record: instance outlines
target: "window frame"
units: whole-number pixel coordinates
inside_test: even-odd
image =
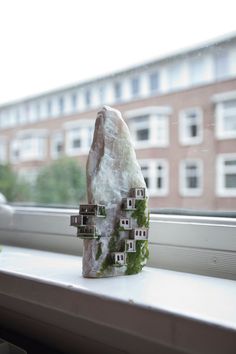
[[[94,119],[81,119],[79,120],[78,120],[67,122],[63,126],[65,130],[65,153],[69,156],[85,155],[88,154],[91,144],[90,138],[92,137],[91,130],[94,126]],[[72,147],[71,142],[72,141],[71,136],[73,136],[76,129],[81,130],[82,132],[82,140],[81,138],[82,143],[80,147],[74,148]],[[87,142],[85,142],[86,137],[87,135]]]
[[[224,153],[226,154],[221,154],[217,155],[216,162],[216,195],[219,197],[228,197],[226,198],[232,197],[236,197],[236,188],[232,189],[228,189],[224,187],[225,176],[226,174],[225,170],[224,163],[227,160],[235,160],[236,162],[236,153]],[[236,172],[236,165],[235,167],[235,174]]]
[[[203,171],[204,165],[203,167],[203,162],[201,159],[197,158],[185,158],[187,159],[182,159],[179,164],[179,192],[181,196],[186,197],[198,197],[202,196],[203,192],[204,176]],[[191,164],[193,163],[197,165],[198,165],[199,170],[198,174],[199,178],[199,187],[195,189],[193,189],[187,188],[185,182],[187,177],[185,171],[187,164]]]
[[[156,159],[139,159],[138,161],[142,170],[142,167],[146,166],[148,170],[142,171],[144,178],[148,178],[149,182],[148,193],[150,197],[164,197],[168,196],[169,192],[169,163],[168,159],[160,158]],[[158,164],[161,164],[164,168],[164,173],[163,171],[164,176],[163,181],[164,179],[164,187],[160,189],[157,188],[157,179],[158,175],[157,168]]]
[[[236,128],[234,132],[234,130],[229,131],[225,131],[224,126],[224,103],[231,101],[235,101],[236,102],[236,91],[229,91],[231,92],[227,92],[215,95],[212,98],[212,100],[215,104],[215,135],[217,139],[222,140],[226,140],[236,138]],[[235,112],[236,110],[236,104],[235,105]]]
[[[193,107],[191,108],[187,108],[179,112],[179,140],[180,144],[185,146],[201,144],[203,141],[203,112],[201,108],[199,107]],[[194,137],[187,136],[186,132],[187,130],[187,126],[188,126],[187,122],[188,116],[187,118],[188,113],[192,113],[193,112],[197,113],[196,114],[197,124],[199,132],[198,136]]]
[[[150,106],[142,108],[128,111],[123,114],[127,120],[128,125],[132,136],[134,141],[135,149],[148,149],[151,147],[165,148],[169,146],[170,142],[170,116],[172,111],[170,107],[166,106]],[[149,129],[149,140],[140,141],[136,140],[136,127],[139,126]],[[164,116],[165,122],[165,129],[162,141],[157,139],[158,124],[161,125],[161,121]],[[141,117],[147,117],[146,122],[141,124],[140,122],[135,122],[135,118],[136,119]]]

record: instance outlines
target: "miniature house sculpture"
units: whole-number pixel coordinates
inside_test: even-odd
[[[132,216],[133,214],[129,212],[137,210],[137,200],[145,200],[145,188],[132,188],[128,197],[122,200],[121,207],[122,214],[119,220],[119,233],[125,233],[124,244],[123,250],[116,252],[111,252],[110,255],[112,262],[111,266],[116,267],[125,266],[127,261],[127,253],[136,253],[136,241],[143,241],[148,240],[148,227],[138,227],[136,220]],[[104,205],[88,204],[82,204],[80,207],[80,211],[78,215],[71,215],[71,226],[77,227],[77,237],[84,239],[98,239],[102,236],[96,226],[96,222],[98,218],[106,218],[106,209]]]
[[[83,255],[82,266],[83,276],[87,278],[110,277],[121,275],[129,275],[139,273],[147,261],[149,255],[148,244],[148,236],[149,216],[147,203],[148,199],[145,181],[137,159],[132,138],[127,125],[120,112],[105,105],[97,114],[93,138],[86,165],[87,185],[87,204],[81,204],[78,215],[72,215],[70,221],[72,226],[76,228],[78,238],[83,239]]]

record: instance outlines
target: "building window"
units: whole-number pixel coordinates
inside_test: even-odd
[[[50,117],[52,113],[52,104],[51,100],[48,100],[47,103],[47,115]]]
[[[229,56],[227,51],[225,50],[220,50],[215,54],[214,58],[215,70],[215,78],[219,80],[225,78],[229,75]]]
[[[20,145],[20,160],[22,161],[43,160],[45,156],[46,150],[46,142],[44,137],[42,136],[26,136],[19,139]]]
[[[59,132],[54,134],[53,135],[51,139],[51,154],[52,158],[56,159],[62,156],[64,147],[63,140],[63,134]]]
[[[82,123],[82,124],[77,123],[75,126],[73,121],[72,123],[67,123],[69,128],[66,133],[66,146],[65,151],[67,155],[74,156],[80,154],[87,154],[89,150],[91,143],[93,131],[93,128],[90,126]]]
[[[182,83],[181,81],[182,77],[181,65],[178,63],[177,63],[170,65],[170,66],[168,70],[169,82],[169,86],[170,90],[173,90],[178,88],[181,87]]]
[[[157,73],[151,73],[149,76],[149,84],[150,92],[153,93],[157,92],[159,89],[159,74]]]
[[[142,164],[141,169],[144,179],[147,189],[148,188],[150,187],[150,179],[149,170],[149,166],[147,165],[143,165]]]
[[[122,86],[121,82],[116,82],[114,85],[114,93],[115,99],[116,101],[120,101],[122,98]]]
[[[16,163],[19,162],[20,156],[20,151],[19,144],[18,140],[13,140],[10,145],[10,159],[12,163]]]
[[[59,113],[62,114],[64,113],[64,99],[65,98],[61,97],[59,99]]]
[[[98,90],[100,104],[104,104],[105,100],[105,86],[100,86]]]
[[[217,194],[218,196],[227,197],[236,197],[236,154],[223,154],[218,156],[217,161],[216,169],[217,183]]]
[[[203,122],[202,115],[202,111],[198,108],[190,108],[192,109],[187,109],[181,112],[179,118],[180,118],[179,125],[179,139],[181,144],[186,145],[198,144],[202,142],[203,134],[203,128],[202,126]]]
[[[203,172],[202,161],[198,160],[183,160],[180,164],[180,194],[183,196],[191,196],[196,197],[201,195],[202,193],[202,184]]]
[[[7,145],[4,137],[2,138],[0,138],[0,164],[3,164],[7,162]]]
[[[91,92],[88,88],[85,92],[85,103],[88,108],[91,104]]]
[[[76,111],[77,107],[77,102],[78,98],[76,93],[73,93],[71,96],[71,102],[72,110],[75,111]]]
[[[37,119],[40,119],[41,115],[41,106],[39,102],[37,103],[36,104],[36,108],[35,106],[36,111],[36,115]],[[21,119],[22,122],[22,117],[20,117]]]
[[[204,58],[201,57],[191,58],[189,65],[190,65],[190,81],[192,85],[200,83],[204,81],[204,77],[205,65]]]
[[[135,77],[131,79],[131,93],[133,97],[138,96],[140,93],[140,79],[139,77]]]
[[[217,138],[222,139],[231,139],[236,137],[236,99],[231,99],[233,100],[230,100],[218,103],[216,107],[216,134]]]
[[[169,110],[165,107],[147,107],[147,108],[126,112],[127,117],[131,119],[128,120],[129,127],[134,140],[135,146],[137,149],[146,148],[150,148],[150,146],[159,147],[165,147],[169,145]],[[143,114],[140,113],[143,112]]]
[[[169,189],[169,168],[168,161],[164,159],[148,159],[146,160],[141,160],[139,161],[146,185],[150,196],[164,196],[168,195]]]

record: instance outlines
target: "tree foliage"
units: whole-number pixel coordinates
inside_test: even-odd
[[[37,177],[34,190],[34,198],[35,202],[41,203],[52,204],[77,204],[85,198],[86,190],[85,173],[81,168],[76,161],[68,158],[63,158],[56,161],[49,165],[42,168]]]
[[[6,198],[8,202],[12,202],[27,201],[30,199],[31,193],[31,186],[29,185],[15,173],[9,165],[0,165],[0,191]]]

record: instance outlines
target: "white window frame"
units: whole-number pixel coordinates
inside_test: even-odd
[[[225,131],[224,126],[224,103],[232,100],[236,102],[236,91],[228,91],[230,92],[226,92],[219,94],[217,94],[212,97],[212,100],[215,104],[215,135],[217,139],[222,140],[231,139],[236,138],[236,129],[234,132],[233,130],[229,131]],[[234,109],[236,112],[236,105]]]
[[[92,138],[91,130],[94,126],[94,119],[81,119],[74,121],[68,122],[64,124],[65,132],[65,153],[69,156],[85,155],[88,154],[90,148],[91,142],[91,136]],[[72,142],[75,130],[81,131],[80,140],[81,138],[81,146],[73,149]]]
[[[4,164],[8,161],[7,154],[7,138],[4,136],[0,136],[0,164]]]
[[[129,111],[126,111],[124,115],[127,120],[130,130],[134,140],[135,148],[138,149],[146,149],[152,147],[157,147],[164,148],[169,146],[169,137],[170,131],[169,123],[170,115],[172,111],[170,107],[162,106],[151,106],[143,108]],[[139,141],[137,140],[136,135],[137,128],[147,128],[149,131],[149,140]],[[135,122],[135,118],[143,117],[147,116],[146,122]],[[164,132],[162,136],[162,139],[158,139],[158,131],[160,128],[164,128]]]
[[[203,139],[203,113],[201,108],[197,107],[192,107],[194,108],[188,108],[180,111],[179,116],[179,142],[183,145],[196,145],[202,143]],[[199,134],[195,137],[191,137],[187,135],[187,128],[189,124],[188,121],[188,114],[193,112],[196,113],[196,118],[198,129]]]
[[[225,175],[226,171],[231,172],[235,172],[236,174],[236,166],[228,167],[224,167],[224,162],[227,160],[235,160],[236,162],[236,153],[229,153],[225,154],[219,154],[216,159],[216,195],[220,197],[228,197],[226,198],[232,197],[236,197],[236,188],[228,188],[230,189],[225,188],[224,184],[225,180]]]
[[[56,159],[60,158],[63,154],[64,146],[64,136],[63,132],[59,131],[58,132],[54,132],[51,137],[50,146],[51,157],[52,159]],[[56,148],[56,145],[59,143],[57,142],[62,143],[63,147],[61,154],[60,152],[59,154]]]
[[[142,171],[143,176],[148,178],[149,182],[148,193],[150,197],[163,197],[168,196],[169,192],[169,163],[167,159],[140,159],[139,162],[140,166],[146,166],[147,170],[146,171]],[[157,167],[160,163],[163,167],[164,168],[163,177],[163,182],[164,180],[163,188],[159,189],[157,187],[157,182],[158,172]]]
[[[199,159],[184,159],[180,161],[179,168],[179,192],[181,196],[186,197],[200,197],[203,193],[203,181],[204,177],[203,170],[203,161]],[[198,167],[198,169],[199,187],[195,189],[187,188],[186,183],[186,168],[187,164],[196,164]]]

